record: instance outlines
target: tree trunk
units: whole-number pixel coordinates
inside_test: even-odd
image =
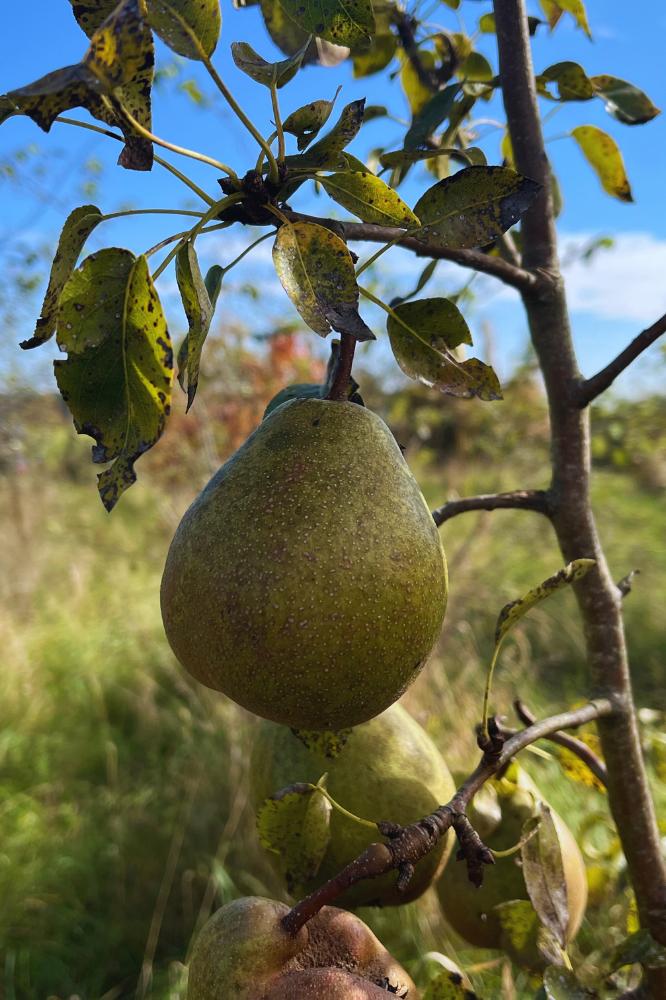
[[[609,805],[620,836],[642,923],[660,943],[666,945],[666,870],[660,847],[658,828],[642,754],[631,687],[621,609],[621,594],[611,578],[598,535],[590,500],[589,410],[578,406],[577,393],[581,380],[571,335],[565,291],[560,273],[550,190],[550,171],[545,151],[537,105],[524,0],[494,0],[503,96],[517,169],[544,185],[539,197],[522,221],[523,267],[550,276],[551,289],[523,294],[532,340],[544,376],[549,406],[552,442],[552,478],[550,498],[553,525],[565,560],[592,556],[598,564],[575,588],[583,621],[592,695],[611,698],[617,708],[613,714],[598,721],[603,753],[607,764]],[[666,968],[649,972],[649,984],[654,1000],[666,998]]]

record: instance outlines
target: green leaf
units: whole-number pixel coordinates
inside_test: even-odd
[[[24,349],[31,349],[48,341],[55,332],[57,309],[61,293],[75,266],[81,251],[88,237],[103,218],[99,209],[93,205],[85,205],[76,209],[68,216],[61,233],[52,266],[46,293],[33,336],[19,345]]]
[[[178,352],[178,379],[181,389],[187,393],[187,412],[193,403],[197,390],[202,349],[210,328],[214,310],[205,282],[201,273],[194,245],[190,239],[179,251],[176,258],[176,278],[189,327],[188,332]],[[222,277],[220,268],[219,282],[217,283],[218,295]]]
[[[354,78],[362,78],[379,72],[387,67],[396,54],[398,42],[396,36],[389,29],[374,36],[366,49],[353,52],[353,72]]]
[[[282,7],[289,17],[304,30],[316,36],[342,46],[352,46],[371,37],[375,31],[375,20],[371,0],[280,0]]]
[[[587,558],[581,558],[571,562],[557,573],[526,593],[522,598],[508,603],[500,612],[495,629],[495,643],[499,643],[516,623],[532,608],[564,587],[583,578],[596,564],[595,560]]]
[[[594,1000],[598,995],[594,992],[587,990],[577,979],[573,972],[567,969],[556,966],[549,966],[544,972],[543,983],[546,1000]]]
[[[610,971],[614,971],[624,966],[634,964],[640,964],[647,968],[666,968],[666,948],[654,940],[647,929],[641,929],[632,934],[615,948],[610,959]]]
[[[630,83],[614,76],[603,74],[591,77],[590,81],[596,94],[603,100],[606,111],[623,124],[636,125],[645,123],[656,117],[661,112],[642,90]]]
[[[574,128],[571,133],[589,164],[597,175],[605,191],[612,196],[626,202],[634,202],[620,149],[614,139],[596,126],[585,125]]]
[[[338,88],[332,100],[317,100],[298,109],[290,114],[283,123],[284,131],[297,137],[297,145],[299,150],[303,151],[316,136],[327,121],[332,111],[341,87]]]
[[[586,101],[592,99],[595,95],[595,88],[582,67],[577,63],[570,61],[564,61],[552,65],[546,69],[536,78],[537,88],[540,94],[553,100],[566,101]],[[556,96],[548,88],[548,83],[554,83],[556,88]]]
[[[499,918],[502,930],[502,948],[514,962],[529,969],[537,970],[543,967],[544,958],[550,963],[561,965],[563,961],[562,951],[548,930],[541,923],[529,900],[512,900],[498,905],[493,908]]]
[[[324,338],[332,329],[350,334],[358,340],[373,340],[375,336],[358,314],[358,291],[353,260],[345,243],[330,230],[312,223],[284,223],[278,231],[273,250],[273,258],[278,276],[285,290],[306,324]]]
[[[425,192],[413,209],[424,227],[418,238],[429,245],[442,245],[450,247],[469,248],[486,245],[514,225],[526,210],[541,189],[539,184],[507,167],[472,166],[439,182]]]
[[[478,1000],[477,994],[472,990],[468,979],[459,972],[443,968],[428,984],[422,995],[423,1000]]]
[[[501,398],[501,389],[493,369],[474,358],[463,361],[456,360],[450,351],[460,344],[472,342],[467,324],[454,303],[444,298],[434,298],[399,304],[388,317],[387,328],[393,352],[400,367],[407,376],[450,395],[466,398],[476,397],[488,401]]]
[[[486,82],[494,79],[495,74],[491,65],[484,55],[473,50],[469,55],[461,64],[457,71],[459,76],[470,82]]]
[[[405,150],[418,149],[425,144],[437,128],[449,115],[454,105],[456,97],[460,90],[460,85],[456,83],[448,86],[428,100],[419,112],[415,115],[412,124],[405,136],[404,145]]]
[[[57,341],[69,356],[54,363],[58,387],[73,416],[76,432],[94,437],[93,462],[114,463],[98,477],[98,488],[105,507],[111,511],[121,494],[136,480],[134,465],[137,458],[154,445],[162,434],[170,406],[173,357],[167,326],[145,257],[136,258],[127,250],[111,248],[89,256],[67,281],[60,298],[57,322]]]
[[[566,945],[566,934],[569,918],[566,880],[559,836],[549,807],[543,803],[539,803],[539,812],[540,822],[537,834],[525,842],[521,849],[522,869],[528,894],[534,908],[541,922],[550,932],[563,949]]]
[[[339,173],[317,178],[329,195],[342,206],[365,222],[381,225],[390,225],[408,228],[419,225],[419,220],[397,193],[382,180],[369,172],[356,172]]]
[[[207,57],[211,56],[217,45],[221,28],[221,14],[219,0],[146,0],[148,22],[164,42],[179,55],[196,60],[201,60],[203,51]]]
[[[279,62],[270,63],[257,54],[253,48],[247,42],[233,42],[231,46],[232,57],[237,67],[247,75],[257,82],[269,87],[274,83],[279,90],[296,75],[303,61],[310,40],[292,56]]]
[[[341,156],[342,152],[358,133],[363,122],[365,99],[349,103],[344,107],[338,120],[329,133],[313,145],[303,155],[296,157],[287,157],[287,164],[299,167],[311,167],[335,169],[346,164]]]
[[[386,152],[380,155],[379,161],[382,166],[390,168],[403,167],[419,161],[429,160],[443,156],[449,157],[462,163],[466,166],[477,165],[473,159],[484,157],[482,151],[473,147],[463,150],[453,147],[440,147],[436,148],[416,149],[405,149]]]
[[[310,784],[298,783],[283,789],[264,801],[257,812],[257,827],[260,842],[264,847],[280,856],[288,888],[292,892],[317,875],[330,841],[330,821],[331,805],[325,797],[311,788]]]

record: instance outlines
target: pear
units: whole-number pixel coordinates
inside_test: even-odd
[[[420,725],[399,705],[394,705],[380,716],[353,729],[339,754],[331,759],[314,743],[309,747],[287,728],[267,722],[258,723],[251,761],[251,796],[256,808],[274,792],[296,782],[316,782],[326,773],[326,788],[337,802],[356,816],[373,821],[388,820],[405,825],[429,814],[452,797],[455,787],[447,766],[435,745]],[[421,895],[439,874],[452,846],[452,833],[416,865],[414,876],[405,892],[397,892],[395,872],[356,884],[341,897],[338,904],[349,907],[364,905],[397,905],[411,901]],[[363,851],[369,844],[382,839],[378,831],[362,826],[333,809],[330,814],[330,841],[317,875],[304,885],[288,886],[297,895],[303,895],[331,877]]]
[[[214,914],[200,932],[193,949],[188,978],[188,1000],[289,1000],[293,998],[344,997],[348,1000],[370,1000],[377,996],[378,984],[389,984],[398,992],[416,1000],[417,994],[412,980],[365,924],[353,915],[332,907],[325,907],[293,938],[286,932],[281,921],[288,911],[287,905],[261,897],[246,897],[227,904]]]
[[[529,900],[520,862],[520,852],[507,858],[498,859],[492,868],[486,870],[482,887],[477,889],[468,881],[465,862],[457,862],[455,858],[450,859],[437,886],[441,907],[448,922],[466,940],[477,947],[502,948],[502,929],[498,913],[494,909],[497,905],[514,900]],[[513,763],[507,777],[494,783],[501,812],[501,821],[483,841],[493,850],[505,850],[519,843],[524,822],[535,814],[536,803],[543,799],[534,783],[522,768]],[[582,922],[587,902],[587,882],[585,866],[580,850],[571,832],[560,816],[552,810],[552,815],[560,840],[567,891],[569,915],[567,941],[574,938]],[[468,812],[472,825],[476,826],[476,818],[473,804]]]
[[[222,692],[255,714],[290,726],[313,730],[336,730],[369,720],[397,700],[424,664],[440,631],[447,598],[446,562],[436,528],[423,497],[389,429],[377,415],[355,403],[297,397],[274,410],[229,461],[214,476],[183,517],[168,552],[161,590],[162,615],[168,639],[180,663],[201,682]]]

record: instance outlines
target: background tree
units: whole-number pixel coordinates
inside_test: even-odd
[[[119,163],[131,169],[148,170],[154,162],[175,174],[202,202],[198,210],[147,209],[157,214],[192,215],[197,222],[138,256],[115,248],[90,256],[75,270],[85,239],[107,218],[144,212],[134,209],[105,216],[93,205],[78,209],[66,220],[35,335],[21,346],[32,349],[54,336],[68,357],[55,363],[58,386],[79,431],[95,437],[94,461],[113,462],[99,477],[101,498],[109,510],[135,478],[134,462],[161,437],[169,411],[173,360],[167,327],[153,283],[173,260],[190,330],[179,350],[179,379],[191,406],[196,395],[202,350],[227,272],[246,255],[201,275],[194,245],[200,234],[237,225],[267,229],[256,243],[277,231],[273,255],[279,279],[307,325],[322,336],[337,330],[342,340],[320,393],[331,400],[348,398],[355,342],[374,338],[358,309],[359,293],[386,311],[392,351],[404,372],[455,396],[491,401],[501,396],[498,378],[489,366],[454,352],[471,338],[455,302],[443,298],[386,303],[356,280],[379,255],[397,243],[430,260],[450,260],[500,280],[521,292],[548,397],[552,447],[552,482],[544,488],[471,497],[442,505],[433,514],[438,525],[467,510],[515,508],[544,514],[554,527],[565,561],[594,560],[594,567],[574,585],[584,624],[591,703],[510,737],[486,726],[482,762],[458,792],[454,807],[441,808],[438,825],[395,831],[390,846],[334,879],[287,918],[294,927],[375,865],[384,870],[411,864],[443,834],[477,789],[515,752],[545,734],[598,717],[611,811],[620,834],[642,925],[655,941],[665,945],[666,886],[657,828],[641,753],[622,627],[622,591],[610,577],[597,535],[589,497],[589,406],[666,327],[663,316],[603,370],[586,381],[579,373],[570,336],[564,288],[558,268],[555,233],[556,189],[543,141],[536,94],[555,101],[603,101],[608,111],[628,126],[651,120],[658,111],[644,93],[614,76],[588,77],[577,63],[559,62],[535,77],[530,58],[530,33],[543,27],[515,0],[503,0],[481,18],[479,30],[497,33],[498,74],[460,33],[438,32],[432,39],[414,15],[389,5],[374,16],[370,4],[361,4],[354,20],[334,1],[312,25],[288,5],[263,7],[266,24],[286,59],[269,65],[244,42],[233,47],[236,64],[269,90],[276,130],[265,138],[236,102],[211,61],[219,33],[218,4],[125,2],[72,6],[92,43],[82,62],[0,98],[0,117],[27,114],[46,130],[56,120],[102,131],[124,144]],[[151,28],[179,54],[201,61],[224,99],[259,146],[259,159],[243,175],[225,163],[158,138],[151,130],[150,103],[153,57]],[[350,48],[358,73],[383,69],[400,50],[403,82],[414,111],[401,148],[377,153],[391,186],[344,150],[367,119],[388,111],[353,102],[342,109],[336,124],[318,138],[334,109],[331,100],[313,102],[281,121],[278,94],[306,61],[347,59]],[[611,195],[629,201],[631,194],[618,148],[597,126],[582,125],[571,133]],[[490,98],[500,92],[507,118],[506,165],[490,167],[470,136],[470,119],[476,103]],[[222,198],[214,197],[154,151],[155,144],[204,162],[222,173]],[[295,209],[303,184],[311,179],[361,222],[306,216]],[[412,209],[394,190],[417,161],[453,172],[425,190]],[[583,5],[547,4],[542,13],[552,29],[566,13],[589,32]],[[346,243],[371,240],[381,248],[358,266]],[[664,992],[664,971],[649,957],[648,982],[654,997]],[[84,106],[102,125],[68,119],[61,113],[75,106]],[[165,247],[169,251],[152,275],[147,261]],[[286,155],[286,134],[296,137],[299,152]],[[433,273],[428,263],[419,282],[418,295]]]

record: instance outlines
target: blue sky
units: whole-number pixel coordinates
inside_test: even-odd
[[[561,106],[545,127],[551,159],[563,184],[565,207],[559,221],[565,261],[576,247],[602,234],[615,237],[614,249],[599,252],[589,266],[578,262],[566,269],[575,335],[583,369],[590,374],[666,309],[666,116],[630,129],[608,117],[599,101]],[[93,160],[101,166],[97,202],[104,212],[123,207],[195,207],[187,189],[157,167],[148,176],[115,168],[117,144],[89,133],[56,125],[48,137],[27,119],[13,117],[0,128],[0,166],[20,150],[30,149],[28,180],[18,183],[0,175],[0,258],[7,274],[20,249],[54,243],[66,213],[85,201],[80,164]],[[666,103],[663,69],[663,40],[666,35],[666,8],[657,0],[644,0],[637,17],[635,5],[603,0],[587,0],[594,41],[590,42],[566,16],[552,35],[540,31],[533,46],[537,71],[564,58],[580,62],[589,74],[607,72],[627,79],[644,89],[659,107]],[[29,82],[50,70],[80,60],[87,42],[73,18],[68,0],[31,0],[5,10],[0,45],[0,92]],[[257,159],[254,141],[226,107],[218,102],[208,110],[197,109],[177,87],[182,80],[195,79],[204,95],[215,96],[206,74],[194,63],[183,63],[179,79],[165,85],[155,98],[155,131],[164,137],[226,161],[242,172]],[[231,41],[246,40],[268,58],[276,57],[256,7],[239,11],[223,0],[223,33],[214,61],[239,101],[264,133],[271,131],[269,93],[235,69],[228,52]],[[283,115],[313,98],[332,96],[339,82],[344,86],[337,106],[359,97],[387,105],[401,117],[407,110],[398,83],[388,84],[385,74],[354,81],[348,63],[336,69],[309,67],[281,92]],[[466,314],[475,335],[488,323],[494,332],[496,363],[502,376],[525,350],[526,328],[517,297],[490,278],[474,282],[476,301]],[[607,197],[571,139],[557,138],[577,124],[594,124],[610,132],[621,145],[636,202],[630,206]],[[296,314],[272,276],[269,240],[245,268],[234,271],[234,288],[249,280],[259,281],[263,296],[259,305],[237,293],[224,295],[217,310],[221,320],[239,310],[243,319],[264,330]],[[87,248],[114,244],[141,251],[181,226],[166,216],[104,224]],[[17,310],[15,322],[1,334],[0,350],[4,368],[32,378],[45,375],[50,359],[21,355],[13,345],[28,334],[40,302],[32,301]],[[402,250],[391,250],[377,276],[386,298],[407,290],[424,264]],[[229,261],[250,239],[238,226],[198,244],[203,264]],[[377,144],[400,146],[400,127],[382,119],[366,125],[351,149],[362,158]],[[658,385],[660,352],[657,346],[617,387],[627,392]],[[464,284],[468,274],[452,265],[443,265],[426,294],[448,294]],[[176,337],[184,326],[171,270],[161,280],[160,288]],[[217,171],[163,152],[212,194],[217,194]],[[424,4],[431,23],[459,31],[459,16],[442,4]],[[459,13],[469,34],[491,3],[463,0]],[[478,126],[489,162],[499,162],[500,131],[489,124]],[[412,203],[433,179],[418,167],[400,193]],[[325,199],[308,195],[291,203],[295,206],[333,215],[341,213]],[[386,361],[386,347],[382,343],[364,348],[366,357]],[[484,36],[477,46],[496,64],[492,36]],[[381,339],[384,319],[371,309],[364,313]],[[491,119],[500,117],[500,108],[493,103],[478,113]],[[157,62],[171,62],[171,53],[160,45]],[[78,108],[71,117],[86,118]]]

